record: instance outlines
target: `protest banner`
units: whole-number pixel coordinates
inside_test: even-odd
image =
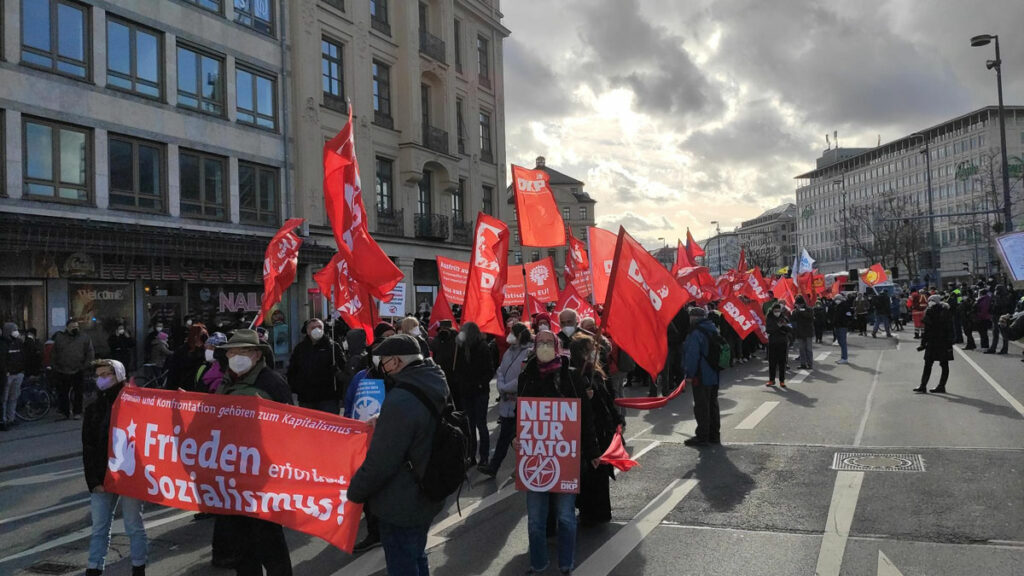
[[[526,283],[524,279],[524,265],[510,265],[508,268],[508,276],[504,288],[504,296],[503,305],[508,306],[516,306],[525,305],[526,287]]]
[[[370,439],[369,425],[342,417],[249,396],[216,395],[131,387],[123,390],[112,408],[108,468],[103,487],[106,491],[170,507],[216,514],[242,515],[264,519],[320,538],[345,551],[352,552],[363,507],[347,500],[348,483],[365,458]]]
[[[400,318],[405,315],[406,283],[399,283],[392,289],[390,302],[379,302],[379,316],[384,317],[393,317]]]
[[[724,318],[735,331],[740,339],[744,339],[752,332],[757,329],[757,322],[750,311],[750,307],[734,296],[730,296],[721,302],[719,308],[722,313]]]
[[[580,479],[581,404],[578,398],[522,398],[518,398],[517,425],[519,446],[517,463],[516,488],[521,491],[563,493],[579,493]]]
[[[465,298],[465,290],[469,274],[469,263],[440,256],[436,257],[439,278],[442,289],[448,302],[453,305],[463,305]]]
[[[361,422],[365,422],[379,414],[385,397],[385,389],[384,380],[363,378],[358,384],[353,402],[353,417]]]
[[[543,303],[554,302],[558,300],[559,294],[558,282],[554,270],[553,260],[550,256],[539,261],[525,264],[526,286],[531,298]]]

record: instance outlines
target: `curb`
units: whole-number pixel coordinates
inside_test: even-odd
[[[0,466],[0,473],[4,473],[10,471],[58,461],[82,456],[82,451],[78,451],[76,452],[42,458],[34,460],[11,465]]]

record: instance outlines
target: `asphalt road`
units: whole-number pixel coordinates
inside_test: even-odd
[[[640,465],[612,483],[613,522],[579,531],[576,574],[823,575],[1024,575],[1024,381],[1018,346],[1010,357],[957,352],[946,395],[914,395],[923,362],[907,332],[898,339],[851,337],[851,364],[837,366],[838,347],[817,346],[814,372],[790,372],[788,390],[765,388],[767,365],[762,358],[726,371],[721,394],[723,447],[697,450],[681,444],[695,429],[688,393],[660,410],[629,413],[625,436]],[[73,422],[46,422],[0,434],[0,574],[35,574],[43,562],[65,567],[68,574],[84,571],[90,518]],[[472,474],[473,487],[463,492],[461,518],[452,506],[436,519],[429,545],[431,568],[436,575],[521,574],[528,568],[525,497],[508,484],[513,462],[508,458],[496,481]],[[151,542],[149,574],[232,574],[209,566],[212,522],[192,520],[192,514],[150,506],[145,513]],[[303,534],[287,531],[296,575],[383,575],[383,553],[378,549],[355,558]],[[129,574],[127,539],[121,534],[114,536],[106,574]],[[835,470],[842,463],[920,466],[924,471],[881,471]],[[900,455],[872,459],[863,455]]]

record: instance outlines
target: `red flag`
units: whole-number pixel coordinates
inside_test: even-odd
[[[678,270],[675,274],[676,281],[681,287],[685,289],[692,299],[697,301],[699,304],[704,305],[713,300],[718,300],[719,296],[714,278],[706,267],[698,266],[697,267],[683,268]]]
[[[569,241],[566,260],[566,268],[569,273],[567,276],[581,296],[586,297],[591,296],[592,292],[590,266],[590,261],[586,245],[581,241],[575,238],[570,227],[569,227]]]
[[[503,291],[503,306],[518,306],[525,305],[526,285],[524,281],[524,265],[510,265],[508,269],[507,279]]]
[[[756,268],[746,275],[740,294],[758,302],[764,303],[771,299],[771,294],[768,281],[764,279],[759,268]]]
[[[263,265],[264,294],[259,313],[256,318],[253,325],[260,325],[270,309],[280,301],[284,292],[294,281],[296,275],[298,254],[303,240],[294,233],[295,229],[302,225],[305,219],[299,218],[287,220],[270,241],[266,250]]]
[[[553,194],[549,186],[549,175],[543,170],[531,170],[512,164],[513,189],[516,203],[517,221],[523,246],[542,247],[554,247],[566,245],[565,226]]]
[[[638,465],[637,461],[632,460],[623,443],[621,432],[622,427],[619,426],[612,439],[607,450],[600,458],[601,463],[609,464],[618,469],[625,472]]]
[[[504,297],[503,291],[507,279],[508,265],[509,228],[501,221],[482,212],[478,215],[474,235],[474,247],[466,291],[466,298],[461,322],[475,322],[482,332],[505,337],[505,328],[502,320],[501,309]]]
[[[734,296],[722,300],[720,304],[719,308],[724,318],[732,327],[740,338],[744,339],[752,332],[758,329],[758,324],[751,309],[753,307]]]
[[[323,295],[331,298],[333,308],[338,311],[345,322],[350,328],[362,328],[366,333],[367,345],[373,344],[373,330],[377,322],[376,308],[368,290],[352,277],[350,263],[353,257],[343,243],[327,265],[313,276]]]
[[[533,298],[527,293],[526,298],[526,302],[524,309],[523,318],[524,322],[529,318],[531,324],[533,319],[538,314],[547,313],[547,309],[545,305]]]
[[[848,276],[842,275],[844,276],[838,276],[834,278],[830,293],[833,298],[842,292],[842,288],[844,283],[848,280]]]
[[[439,278],[442,290],[446,295],[446,299],[452,304],[460,306],[464,304],[465,296],[465,288],[468,281],[469,269],[469,263],[440,256],[436,257]]]
[[[604,312],[603,325],[604,329],[634,361],[652,375],[660,373],[664,365],[667,353],[667,329],[672,319],[688,300],[686,292],[679,287],[668,271],[620,226]]]
[[[629,398],[618,398],[614,401],[616,405],[621,407],[645,410],[660,408],[666,405],[671,400],[675,398],[681,394],[685,388],[685,379],[667,396],[658,398],[641,397]]]
[[[747,272],[747,268],[745,253],[745,249],[741,248],[739,259],[736,270],[739,273],[743,273]]]
[[[677,250],[674,265],[672,271],[674,277],[679,269],[691,268],[697,265],[691,258],[688,253],[685,245],[681,241],[677,240]]]
[[[557,301],[559,296],[558,282],[554,272],[553,261],[550,256],[537,262],[525,264],[526,289],[530,296],[540,302],[545,303]]]
[[[554,309],[555,315],[566,309],[572,309],[577,312],[579,319],[590,317],[599,320],[597,313],[591,305],[583,298],[578,294],[572,284],[566,284]]]
[[[772,290],[775,297],[783,301],[792,309],[795,305],[795,296],[799,292],[791,278],[780,278],[778,282]]]
[[[432,309],[428,324],[428,334],[431,338],[436,337],[442,320],[450,320],[454,328],[458,330],[458,324],[455,319],[450,305],[443,290],[439,290]]]
[[[358,165],[355,152],[352,112],[350,107],[348,121],[338,134],[326,143],[323,150],[325,209],[329,217],[336,242],[339,248],[344,244],[356,258],[352,260],[351,276],[362,283],[372,295],[383,301],[391,300],[391,291],[403,278],[403,274],[394,263],[373,239],[368,232],[365,207],[363,202]]]
[[[750,316],[757,325],[755,333],[763,345],[768,343],[768,335],[766,321],[765,317],[760,307],[756,305],[748,305],[748,309]]]
[[[881,264],[877,263],[869,268],[866,272],[861,275],[861,280],[869,286],[874,286],[880,283],[884,283],[889,279],[884,269]]]
[[[705,252],[702,248],[693,238],[688,228],[687,229],[687,235],[686,252],[691,262],[696,262],[696,258],[705,256]]]
[[[595,227],[588,227],[588,240],[590,264],[590,272],[593,288],[593,301],[597,304],[604,304],[613,265],[617,238],[614,233]]]

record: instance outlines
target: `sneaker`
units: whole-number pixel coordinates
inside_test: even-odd
[[[782,388],[786,388],[786,386],[785,382],[781,382],[780,380],[780,387]]]
[[[847,364],[849,363],[847,359],[841,359],[837,361],[837,364]]]
[[[768,387],[773,387],[775,386],[775,382],[773,381],[769,381],[765,384],[767,388]]]
[[[683,442],[684,445],[689,446],[705,446],[709,443],[707,441],[696,437],[691,437]]]
[[[363,540],[355,544],[353,548],[353,553],[360,554],[382,545],[379,536],[367,535]]]

